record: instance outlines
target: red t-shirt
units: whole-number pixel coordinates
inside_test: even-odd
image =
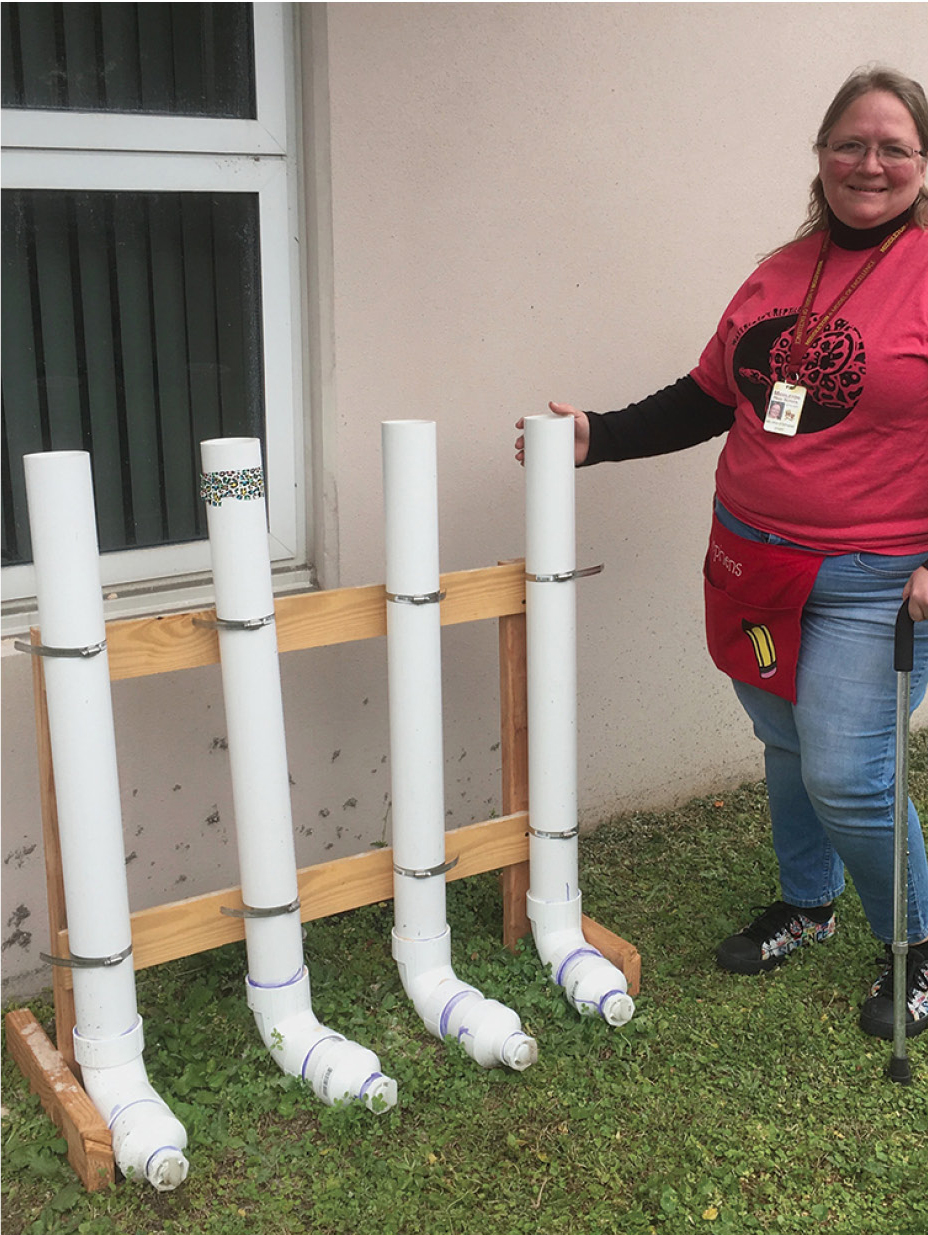
[[[718,402],[735,405],[735,420],[719,460],[715,481],[721,502],[737,517],[757,528],[830,554],[862,550],[900,555],[928,549],[928,232],[913,226],[903,235],[809,347],[800,379],[807,392],[797,435],[790,437],[763,430],[764,416],[773,381],[788,380],[788,356],[795,323],[818,258],[821,234],[801,240],[763,262],[736,293],[691,377]],[[851,251],[831,245],[810,318],[810,329],[857,273],[873,250]]]

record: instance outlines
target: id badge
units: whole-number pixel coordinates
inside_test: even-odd
[[[806,394],[805,387],[777,380],[774,384],[768,401],[763,429],[768,432],[791,436],[796,434]]]

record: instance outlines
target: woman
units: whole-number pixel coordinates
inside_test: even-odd
[[[825,115],[816,143],[819,163],[807,219],[794,241],[768,257],[737,292],[692,374],[624,411],[595,414],[552,402],[551,411],[574,417],[577,465],[665,454],[728,432],[717,468],[715,513],[706,565],[707,630],[712,657],[733,679],[735,690],[765,748],[765,769],[782,898],[717,948],[718,963],[734,973],[754,973],[773,968],[799,947],[827,940],[835,931],[834,903],[850,870],[874,934],[889,946],[892,939],[893,755],[895,721],[894,622],[903,598],[916,625],[913,708],[924,698],[928,676],[928,206],[928,103],[921,85],[890,69],[857,72],[844,84]],[[909,849],[907,1034],[928,1029],[928,864],[918,815],[909,803]],[[863,1031],[892,1038],[892,957],[887,945],[886,966],[860,1011]]]

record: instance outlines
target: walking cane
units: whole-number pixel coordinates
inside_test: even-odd
[[[908,899],[908,746],[910,707],[910,677],[914,661],[914,622],[908,611],[908,601],[904,601],[895,620],[894,665],[897,676],[894,812],[894,874],[893,951],[893,1036],[892,1053],[887,1070],[891,1081],[904,1085],[911,1084],[912,1074],[907,1052],[906,1021],[906,992],[908,941],[907,903]]]

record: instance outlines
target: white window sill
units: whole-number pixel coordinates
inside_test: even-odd
[[[104,612],[106,621],[212,608],[216,600],[211,575],[195,575],[167,580],[160,584],[151,582],[104,588]],[[5,640],[21,636],[39,623],[35,597],[4,602],[0,619],[0,637]],[[275,596],[317,590],[315,572],[310,568],[283,568],[273,572],[273,589]],[[12,650],[12,644],[3,643],[3,656]]]

